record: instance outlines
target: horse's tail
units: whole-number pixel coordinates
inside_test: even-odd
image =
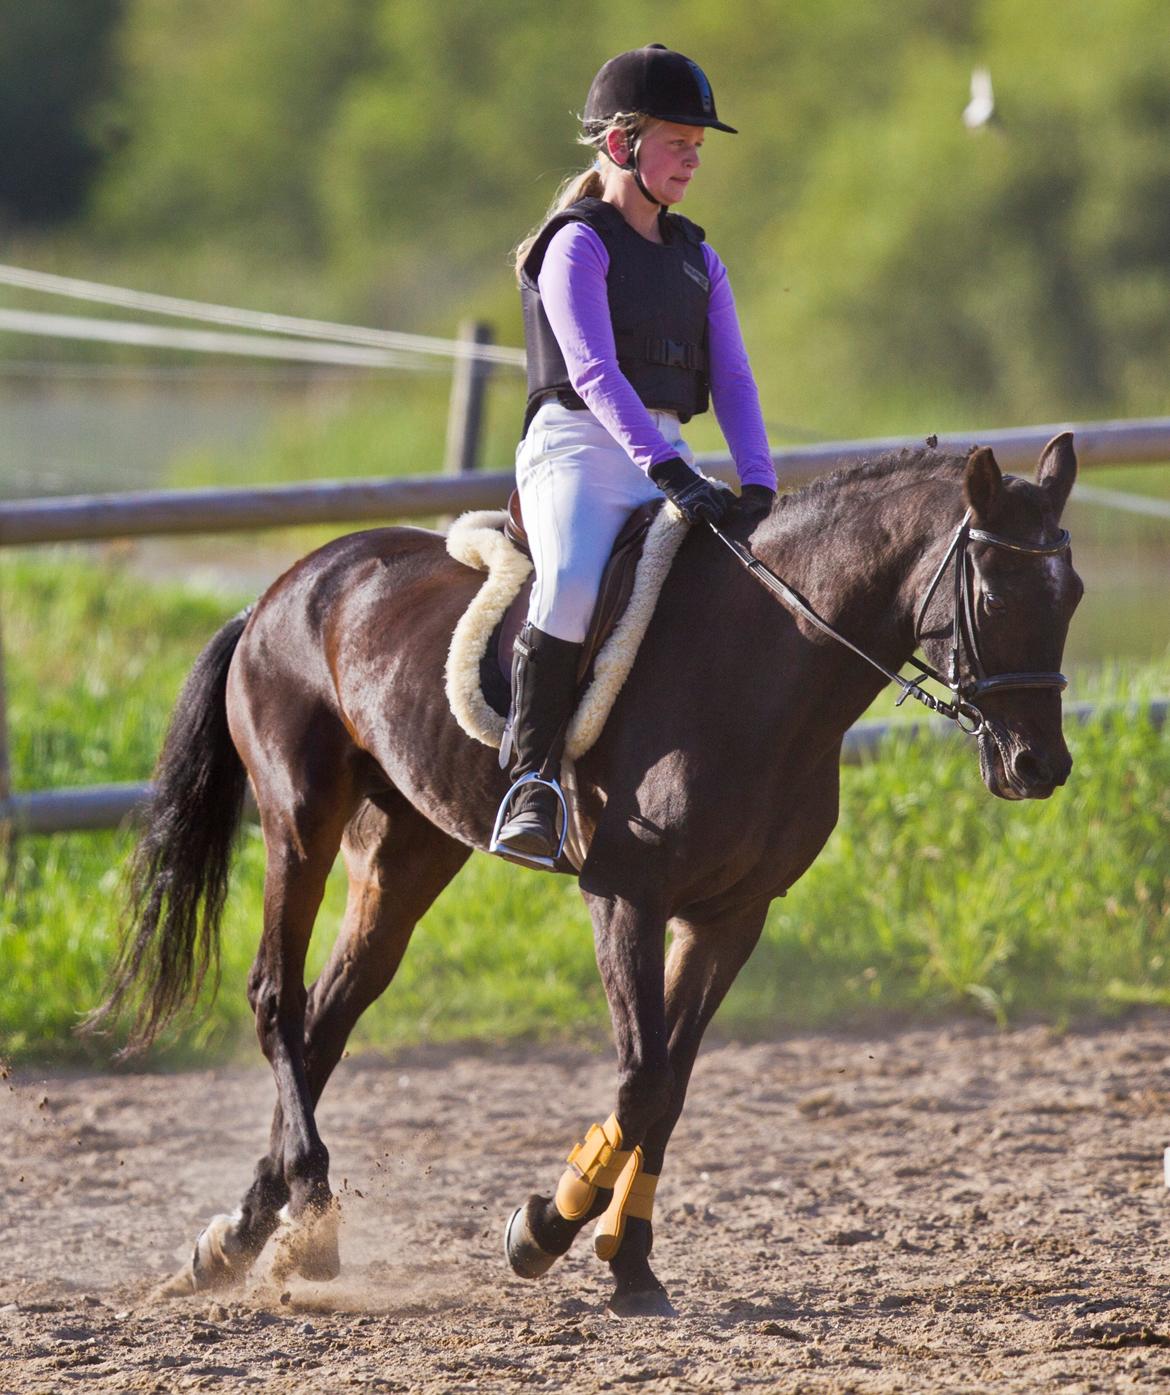
[[[145,1049],[185,1003],[194,998],[212,966],[218,976],[219,930],[234,843],[242,815],[247,775],[227,729],[226,692],[228,670],[250,612],[250,607],[225,624],[203,650],[189,674],[176,704],[154,775],[154,790],[145,811],[144,827],[130,863],[123,940],[109,979],[107,998],[85,1021],[86,1031],[111,1023],[123,1007],[134,1001],[134,1018],[124,1056]]]

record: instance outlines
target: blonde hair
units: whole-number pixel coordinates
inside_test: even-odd
[[[617,113],[605,122],[583,127],[576,143],[592,149],[596,152],[593,162],[584,170],[571,175],[562,182],[542,220],[515,249],[512,259],[516,277],[520,280],[523,266],[541,230],[553,217],[586,198],[602,196],[604,189],[602,158],[608,158],[607,139],[611,131],[621,132],[632,145],[654,121],[641,113]]]

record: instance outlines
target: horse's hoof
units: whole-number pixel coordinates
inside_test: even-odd
[[[204,1292],[226,1287],[241,1281],[245,1277],[254,1256],[240,1249],[236,1233],[241,1217],[237,1212],[230,1215],[222,1214],[213,1217],[196,1239],[191,1261],[163,1287],[173,1287],[172,1296],[184,1292]],[[180,1287],[186,1274],[190,1287],[184,1290]]]
[[[293,1272],[310,1281],[327,1281],[337,1278],[341,1270],[339,1246],[339,1210],[336,1200],[332,1199],[323,1210],[307,1209],[298,1217],[291,1218],[286,1207],[280,1213],[280,1225],[270,1277],[274,1283],[282,1284]]]
[[[522,1278],[535,1279],[544,1275],[560,1256],[545,1251],[534,1238],[527,1216],[527,1207],[516,1208],[505,1228],[504,1241],[505,1256],[512,1270]]]
[[[191,1257],[178,1271],[156,1287],[152,1294],[153,1299],[171,1299],[224,1288],[243,1280],[254,1257],[239,1248],[236,1229],[241,1218],[238,1212],[231,1215],[221,1214],[214,1217],[198,1235]]]
[[[663,1288],[655,1289],[630,1292],[616,1291],[608,1305],[608,1311],[614,1316],[622,1318],[642,1317],[675,1318],[679,1315]]]

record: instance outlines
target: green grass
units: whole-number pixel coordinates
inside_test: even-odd
[[[1070,785],[1045,804],[1005,804],[985,793],[971,745],[889,744],[877,761],[843,773],[842,820],[820,859],[788,897],[773,904],[764,938],[716,1021],[723,1033],[750,1036],[804,1028],[984,1012],[1001,1021],[1038,1018],[1058,1022],[1112,1014],[1135,1004],[1170,1004],[1170,739],[1141,720],[1110,718],[1068,730],[1076,765]],[[23,789],[147,778],[177,689],[196,654],[235,605],[166,587],[155,588],[116,568],[43,551],[6,556],[0,566],[16,786]],[[593,964],[589,923],[572,881],[528,873],[477,855],[425,918],[395,985],[363,1020],[356,1042],[386,1047],[423,1040],[544,1038],[604,1041],[606,1009]],[[0,917],[0,1053],[7,1058],[73,1060],[104,1052],[72,1035],[79,1015],[96,1003],[115,940],[121,868],[130,844],[123,833],[21,839],[15,846]],[[206,998],[156,1059],[231,1054],[252,1039],[242,988],[259,931],[263,851],[251,827],[243,837],[224,929],[221,991]],[[1170,690],[1170,656],[1156,664],[1103,670],[1078,684],[1075,698],[1140,699]],[[318,924],[311,967],[326,954],[344,902],[343,878],[335,871]]]

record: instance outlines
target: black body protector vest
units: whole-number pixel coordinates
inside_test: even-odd
[[[710,287],[702,247],[704,230],[679,214],[659,214],[663,245],[652,243],[634,230],[615,207],[597,198],[586,198],[557,215],[542,228],[521,269],[521,291],[527,358],[528,401],[524,424],[525,434],[540,404],[551,397],[576,410],[586,406],[572,388],[565,362],[540,300],[537,280],[550,240],[560,228],[571,222],[585,222],[599,234],[609,255],[607,290],[619,366],[647,409],[673,411],[684,422],[707,409],[709,403],[707,318]]]

